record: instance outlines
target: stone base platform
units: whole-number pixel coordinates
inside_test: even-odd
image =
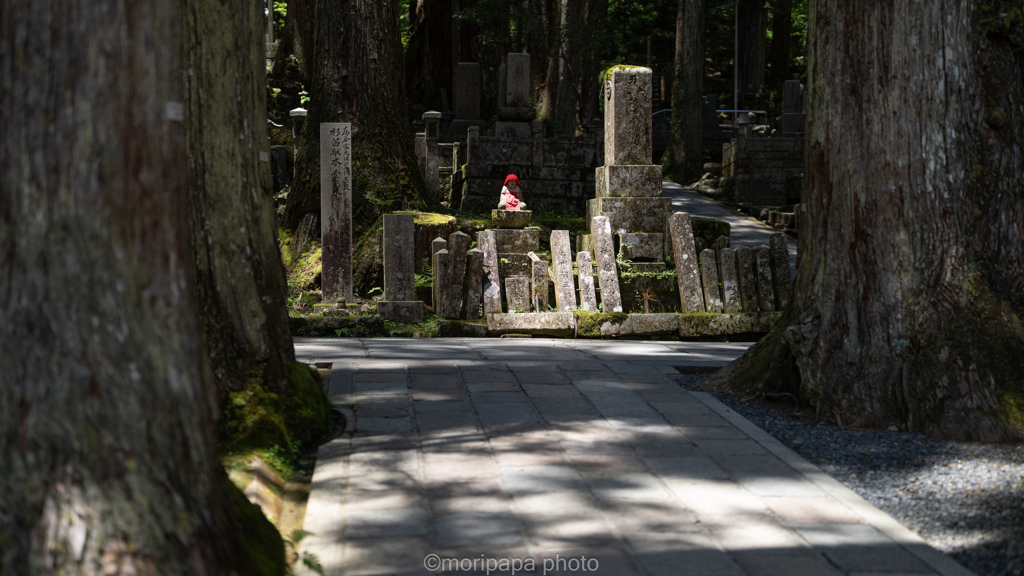
[[[555,313],[492,313],[487,315],[487,324],[489,335],[494,336],[510,333],[524,333],[538,335],[561,337],[572,336],[575,330],[575,319],[573,313],[567,312],[557,312]]]
[[[529,225],[532,220],[532,210],[516,210],[492,209],[491,214],[492,225],[496,228],[508,229],[511,228],[523,228]]]
[[[672,211],[672,199],[668,197],[605,197],[589,199],[587,203],[587,221],[598,215],[606,215],[610,220],[613,233],[627,232],[640,233],[664,233],[666,215]]]
[[[406,324],[418,324],[424,320],[424,303],[421,301],[384,301],[377,304],[377,313],[386,320],[397,323]]]
[[[782,312],[762,312],[756,313],[721,314],[693,313],[679,315],[679,334],[680,338],[752,333],[767,333],[781,316]]]

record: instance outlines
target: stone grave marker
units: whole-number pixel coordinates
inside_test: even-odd
[[[455,69],[453,94],[454,114],[456,119],[479,119],[480,113],[481,71],[480,64],[476,62],[458,62]]]
[[[669,222],[669,230],[677,273],[677,279],[681,303],[681,311],[686,312],[702,312],[706,310],[701,284],[698,260],[693,235],[691,218],[687,212],[676,212],[671,215]]]
[[[784,233],[779,232],[771,235],[769,241],[773,282],[776,304],[776,309],[780,311],[785,310],[792,298],[792,278],[786,237]]]
[[[461,309],[463,288],[466,268],[466,258],[471,237],[460,231],[450,235],[448,241],[449,260],[446,281],[446,286],[441,298],[442,306],[440,315],[445,318],[456,319],[461,317]]]
[[[466,261],[466,270],[464,286],[462,318],[466,320],[475,320],[480,318],[480,309],[483,295],[482,291],[484,252],[477,247],[468,251]]]
[[[531,262],[530,273],[531,302],[536,312],[547,312],[549,306],[548,291],[548,262],[542,259],[532,251],[527,254]]]
[[[531,308],[530,300],[531,300],[530,278],[526,276],[517,275],[505,278],[506,294],[509,312],[528,312]]]
[[[771,267],[769,246],[761,246],[756,249],[757,284],[758,288],[758,305],[761,312],[776,311]]]
[[[739,277],[741,306],[743,312],[754,312],[758,311],[757,287],[756,278],[756,257],[754,251],[747,247],[740,247],[735,250]]]
[[[441,250],[447,250],[447,242],[444,238],[438,237],[431,241],[431,265],[434,269],[434,278],[431,295],[433,308],[436,315],[440,315],[440,306],[439,289],[441,282],[439,282],[436,268],[434,264],[434,255]],[[442,275],[440,278],[444,278]]]
[[[529,106],[530,70],[530,55],[525,53],[508,53],[507,58],[505,96],[505,105],[511,107],[524,107]]]
[[[450,259],[448,249],[442,249],[433,253],[432,260],[434,288],[434,309],[435,313],[438,317],[442,317],[443,302],[445,301],[446,293],[451,289],[447,282],[447,278]]]
[[[613,68],[606,81],[604,96],[605,102],[605,165],[650,165],[652,157],[652,126],[651,122],[652,90],[652,72],[649,68],[622,66]]]
[[[576,309],[576,295],[572,265],[571,242],[569,230],[553,230],[550,239],[554,276],[556,303],[557,310],[563,312],[570,312]]]
[[[591,228],[598,265],[598,276],[601,292],[602,312],[623,312],[616,265],[614,245],[610,220],[605,216],[595,216],[591,222]]]
[[[502,303],[500,273],[498,256],[494,232],[489,230],[478,232],[478,245],[483,254],[483,282],[482,286],[483,292],[484,313],[502,312]]]
[[[415,300],[415,270],[414,253],[415,233],[414,216],[410,214],[385,214],[383,218],[384,264],[384,299],[388,301],[410,301]]]
[[[321,232],[322,262],[321,284],[324,302],[335,302],[340,298],[351,300],[353,296],[352,285],[352,166],[351,123],[320,123]]]
[[[590,312],[596,312],[597,308],[596,293],[593,278],[593,266],[590,251],[581,251],[577,253],[576,263],[577,262],[579,288],[580,294],[580,306],[583,311]]]
[[[728,314],[738,313],[742,309],[735,252],[730,248],[723,248],[718,252],[719,258],[721,287],[724,312]]]
[[[722,313],[722,307],[721,292],[719,283],[717,262],[715,250],[705,249],[700,255],[701,274],[707,312],[718,313]]]

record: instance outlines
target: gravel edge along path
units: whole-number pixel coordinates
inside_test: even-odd
[[[716,398],[919,535],[934,547],[981,576],[1024,576],[1024,445],[967,443],[941,440],[907,432],[846,429],[802,422],[784,404],[759,400],[743,402],[734,394],[713,393]],[[680,374],[677,378],[680,385],[688,390],[700,390],[694,385],[707,374]]]

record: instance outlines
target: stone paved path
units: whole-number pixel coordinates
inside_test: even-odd
[[[713,218],[729,222],[731,226],[730,239],[732,247],[747,246],[745,247],[768,246],[770,234],[778,231],[757,219],[739,213],[669,180],[663,180],[663,195],[672,198],[672,209],[677,212],[685,211],[692,215]],[[796,239],[787,235],[787,242],[792,268],[795,273],[797,248]]]
[[[306,515],[304,549],[318,555],[328,576],[394,574],[599,574],[613,576],[789,576],[971,574],[709,395],[684,391],[673,380],[676,366],[719,366],[743,353],[746,343],[632,342],[514,339],[431,340],[298,338],[295,349],[301,361],[333,362],[330,387],[331,402],[349,415],[349,432],[321,447]]]

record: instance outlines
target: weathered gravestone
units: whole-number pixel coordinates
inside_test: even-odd
[[[723,305],[725,313],[730,314],[740,312],[742,307],[740,296],[738,274],[736,263],[736,257],[732,248],[724,248],[718,251],[718,257],[720,269],[720,276]]]
[[[697,252],[694,241],[690,214],[683,212],[676,212],[670,217],[669,224],[673,253],[677,274],[677,279],[682,312],[702,312],[706,311],[701,284]]]
[[[700,253],[701,273],[707,312],[722,313],[722,307],[721,292],[719,282],[716,252],[710,249],[706,249]]]
[[[598,278],[601,290],[601,308],[603,312],[623,312],[615,259],[615,253],[610,220],[604,216],[597,216],[591,219],[591,228],[598,265]]]
[[[447,242],[444,238],[438,237],[431,241],[431,266],[433,270],[434,279],[432,285],[432,304],[435,314],[440,315],[439,310],[440,303],[439,292],[441,281],[438,280],[438,272],[436,268],[435,255],[442,250],[447,250]],[[439,278],[444,279],[443,275]]]
[[[771,260],[769,247],[765,246],[761,246],[756,249],[757,282],[758,290],[758,303],[760,311],[765,312],[776,310],[773,282],[771,267]]]
[[[499,263],[496,243],[493,230],[486,230],[478,233],[478,245],[483,254],[483,283],[482,287],[483,295],[484,313],[502,312],[502,296]]]
[[[454,79],[454,89],[453,94],[454,114],[456,119],[478,119],[480,115],[481,71],[479,62],[460,62],[456,64]]]
[[[590,251],[581,251],[577,253],[577,260],[578,278],[580,297],[580,306],[583,311],[588,312],[597,312],[597,307],[596,294],[593,277],[593,266]]]
[[[353,296],[352,285],[352,168],[351,123],[320,123],[321,234],[322,258],[321,286],[324,302],[334,302],[340,299],[351,300]]]
[[[570,234],[568,230],[556,230],[551,233],[550,239],[554,276],[556,303],[557,311],[570,312],[576,309],[576,295],[572,265]]]
[[[605,93],[605,165],[652,165],[652,126],[651,122],[652,90],[652,72],[649,68],[619,66],[612,69],[606,80]]]
[[[740,299],[743,312],[758,312],[756,276],[756,259],[755,252],[751,249],[747,247],[740,247],[735,249],[737,264],[740,286]]]
[[[518,275],[505,278],[506,294],[506,298],[508,302],[508,308],[509,312],[528,312],[531,307],[530,303],[531,295],[530,278],[527,276]]]
[[[449,258],[446,279],[441,289],[441,311],[438,315],[444,318],[457,319],[461,317],[462,296],[463,292],[466,267],[466,258],[471,237],[462,232],[455,232],[449,236],[448,243]]]
[[[466,261],[466,273],[464,287],[462,319],[467,320],[480,319],[480,309],[483,295],[482,291],[484,252],[477,247],[468,251]]]
[[[787,308],[792,298],[792,281],[787,242],[785,234],[780,232],[771,234],[769,247],[771,254],[771,264],[774,290],[777,310],[782,311]]]
[[[415,266],[414,257],[415,231],[414,216],[410,214],[386,214],[383,218],[384,290],[384,301],[379,303],[377,307],[378,314],[388,320],[401,323],[420,323],[423,318],[423,302],[415,300]]]

